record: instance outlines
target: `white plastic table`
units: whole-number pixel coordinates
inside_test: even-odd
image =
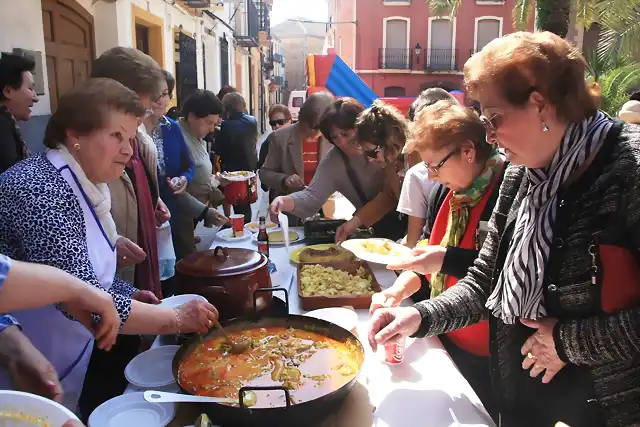
[[[358,334],[362,339],[365,350],[365,360],[359,380],[368,390],[372,405],[376,407],[372,427],[410,427],[495,426],[476,394],[458,370],[437,338],[407,339],[407,346],[403,363],[398,365],[388,365],[382,359],[383,348],[375,355],[366,342],[368,323],[370,317],[367,310],[357,310],[359,319]],[[270,258],[276,265],[277,271],[272,277],[273,287],[286,287],[289,291],[290,312],[294,314],[304,313],[300,306],[295,283],[296,268],[289,260],[289,256],[284,247],[272,245],[270,249]],[[383,288],[391,286],[397,275],[381,266],[372,264],[371,266],[377,280]],[[240,242],[225,242],[215,239],[212,246],[240,247],[257,249],[256,244],[251,240]],[[290,252],[305,245],[304,244],[291,245]],[[137,390],[130,385],[127,391]],[[160,345],[159,339],[155,341],[154,346]]]

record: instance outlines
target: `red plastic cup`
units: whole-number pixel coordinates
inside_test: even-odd
[[[385,353],[385,362],[389,364],[394,365],[399,364],[403,362],[404,355],[405,349],[406,339],[407,338],[403,337],[394,343],[385,345],[384,347]]]
[[[243,214],[234,214],[230,216],[234,237],[242,237],[244,234],[244,218],[245,218]]]

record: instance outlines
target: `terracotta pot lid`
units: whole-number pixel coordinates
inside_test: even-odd
[[[176,266],[176,270],[183,274],[198,277],[223,277],[243,274],[252,272],[262,267],[267,264],[267,258],[259,252],[253,250],[241,248],[226,248],[219,246],[214,249],[191,254],[180,261]]]

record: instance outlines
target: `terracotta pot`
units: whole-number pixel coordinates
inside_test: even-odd
[[[180,293],[189,293],[202,295],[219,310],[221,320],[244,316],[253,312],[254,308],[253,296],[256,289],[272,288],[271,281],[267,266],[268,258],[254,250],[239,248],[224,248],[219,246],[214,249],[195,253],[183,258],[176,266],[176,274]],[[272,295],[269,291],[256,294],[256,310],[261,311],[270,306]]]

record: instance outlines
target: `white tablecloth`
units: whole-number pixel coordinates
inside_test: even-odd
[[[437,427],[460,426],[484,426],[495,427],[476,394],[461,374],[442,346],[438,338],[418,339],[407,339],[407,346],[403,363],[392,366],[385,363],[382,359],[383,348],[375,355],[366,342],[369,315],[367,310],[357,310],[359,318],[358,334],[362,339],[365,350],[365,361],[359,380],[368,390],[372,403],[376,408],[373,427]],[[296,268],[290,262],[285,247],[272,245],[270,249],[270,258],[276,265],[277,271],[272,277],[273,287],[285,287],[289,290],[290,312],[296,314],[304,313],[300,306],[294,279]],[[372,264],[371,266],[378,281],[383,288],[390,287],[397,275],[381,266]],[[256,244],[251,240],[232,243],[216,239],[211,246],[241,247],[257,249]],[[291,251],[304,246],[303,244],[291,245]],[[130,385],[126,392],[138,390]],[[161,345],[157,338],[153,347]]]

